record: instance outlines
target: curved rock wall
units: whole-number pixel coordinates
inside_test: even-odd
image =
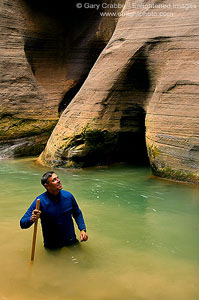
[[[65,1],[53,2],[46,1],[16,0],[11,1],[2,0],[0,16],[1,22],[0,63],[0,78],[1,90],[0,117],[1,121],[0,130],[0,156],[6,157],[10,156],[33,155],[41,153],[61,113],[80,88],[99,54],[110,38],[117,22],[117,18],[106,18],[96,14],[96,10],[86,9],[77,9],[75,1],[68,1],[66,8]]]
[[[0,67],[1,100],[0,105],[0,157],[8,157],[13,155],[13,153],[20,156],[20,151],[26,147],[26,151],[28,155],[31,155],[32,144],[36,153],[42,150],[55,124],[54,120],[45,119],[38,120],[43,114],[43,110],[46,106],[43,92],[39,87],[32,73],[30,66],[27,61],[24,51],[23,31],[24,29],[24,18],[21,12],[21,7],[18,1],[1,1],[1,11],[0,15],[1,21],[1,28],[0,26],[1,35],[0,50],[1,48],[0,57],[1,62]],[[34,137],[31,139],[31,132],[35,133]],[[21,136],[26,138],[21,140]],[[29,147],[31,151],[27,151]]]
[[[185,5],[182,0],[172,2],[168,1],[132,1],[128,0],[119,19],[116,29],[110,41],[101,54],[80,90],[65,110],[62,115],[38,161],[43,164],[58,166],[86,166],[90,164],[105,163],[117,160],[128,161],[141,161],[146,160],[145,145],[145,126],[144,121],[146,117],[146,142],[149,159],[154,173],[159,176],[184,181],[199,182],[199,141],[198,136],[199,118],[198,83],[199,85],[198,55],[199,39],[198,18],[199,8],[196,2]]]

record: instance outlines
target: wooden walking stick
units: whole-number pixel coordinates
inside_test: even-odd
[[[34,227],[33,236],[32,245],[31,258],[31,262],[35,261],[34,260],[35,248],[36,242],[37,230],[38,218],[34,223]],[[36,209],[40,210],[39,209],[40,203],[40,199],[37,199],[36,205]]]

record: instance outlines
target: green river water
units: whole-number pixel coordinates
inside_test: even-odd
[[[34,264],[30,265],[30,257],[33,227],[22,231],[19,226],[19,221],[35,197],[45,191],[40,184],[41,175],[48,169],[34,165],[34,159],[0,160],[0,194],[1,208],[0,231],[0,300],[170,300],[199,300],[199,281],[198,262],[199,238],[198,240],[199,224],[198,215],[199,191],[197,186],[175,183],[158,179],[153,177],[149,168],[119,165],[81,170],[68,170],[60,169],[56,171],[62,181],[64,189],[68,190],[73,193],[79,205],[83,212],[89,237],[88,241],[77,246],[49,252],[44,249],[42,240],[41,227],[39,222],[35,258]],[[78,238],[80,233],[76,229]]]

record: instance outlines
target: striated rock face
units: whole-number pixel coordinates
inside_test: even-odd
[[[44,151],[38,161],[43,164],[57,166],[85,166],[114,161],[132,161],[140,163],[147,160],[147,152],[154,175],[184,181],[199,182],[199,101],[198,97],[199,81],[199,38],[198,22],[199,8],[195,2],[186,6],[182,0],[172,2],[168,1],[132,1],[128,0],[112,37],[98,59],[78,93],[64,111],[50,138]]]
[[[1,33],[0,50],[0,99],[0,157],[10,156],[33,155],[41,153],[60,115],[80,88],[99,54],[105,46],[113,33],[118,18],[107,18],[96,14],[96,10],[88,9],[79,9],[75,6],[78,1],[67,1],[67,10],[63,0],[56,3],[47,1],[15,0],[2,0],[0,6]]]

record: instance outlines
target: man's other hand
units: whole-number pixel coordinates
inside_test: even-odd
[[[88,239],[88,238],[87,234],[83,229],[80,234],[80,238],[81,242],[89,240]]]

